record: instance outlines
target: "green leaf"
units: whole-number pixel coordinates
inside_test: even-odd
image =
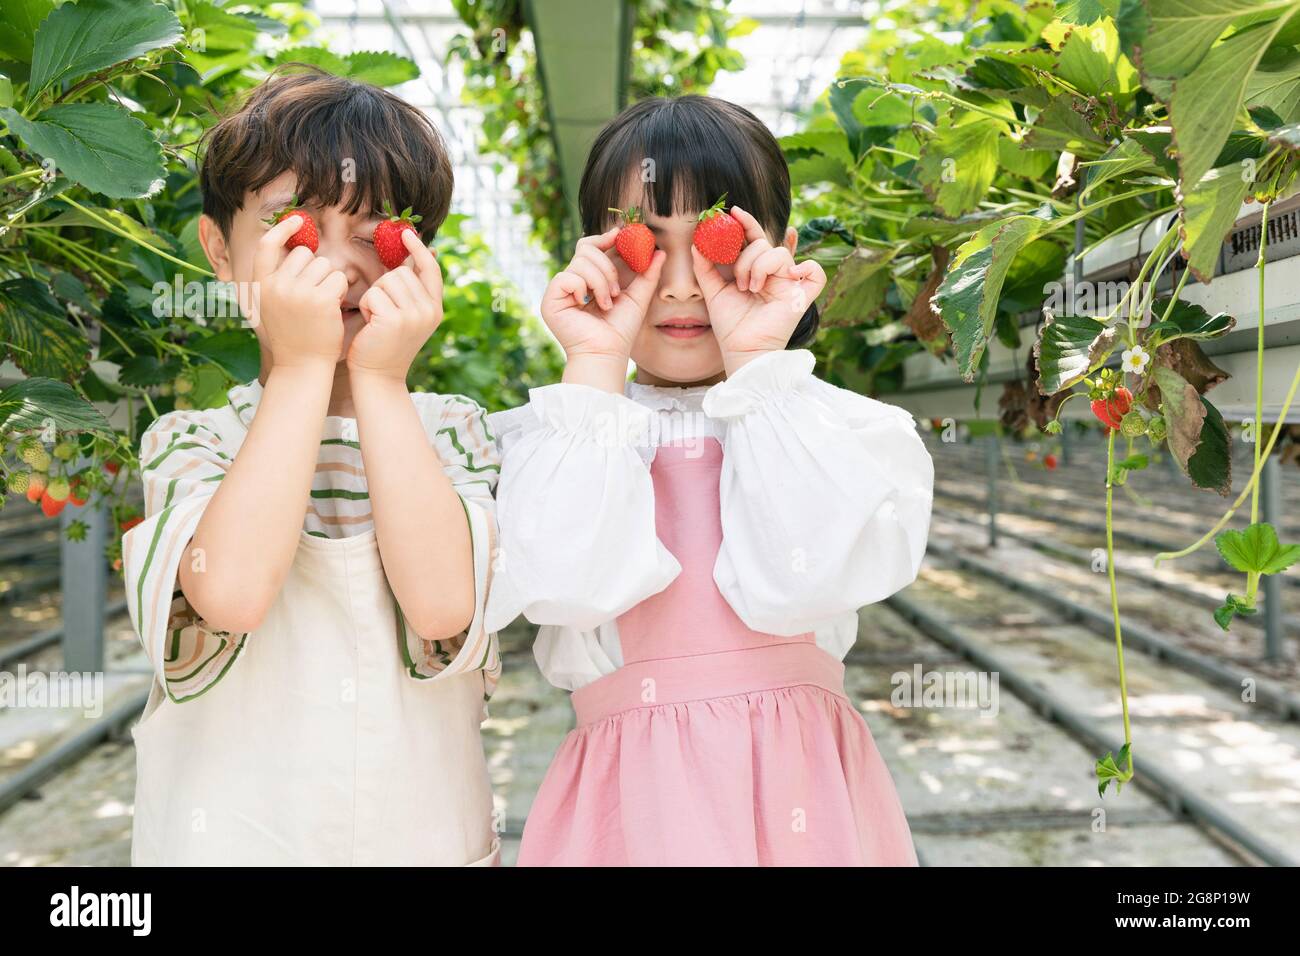
[[[1250,616],[1258,613],[1258,609],[1246,601],[1245,597],[1229,593],[1226,598],[1224,603],[1213,612],[1214,619],[1223,630],[1228,631],[1232,620],[1235,616]]]
[[[1211,316],[1202,306],[1179,299],[1175,303],[1169,318],[1157,322],[1146,329],[1145,347],[1150,350],[1161,344],[1181,338],[1208,339],[1223,335],[1235,326],[1235,318],[1222,311]],[[1155,299],[1152,305],[1152,313],[1156,316],[1163,316],[1169,305],[1169,299]],[[1152,334],[1159,336],[1153,340]]]
[[[260,349],[255,334],[249,329],[230,329],[188,343],[190,348],[224,370],[231,378],[240,383],[248,382],[257,377],[260,369]]]
[[[993,328],[1003,282],[1014,258],[1024,246],[1038,236],[1051,212],[1050,207],[1044,206],[1037,214],[1008,217],[985,227],[960,247],[933,299],[944,324],[952,334],[960,372],[966,382],[973,381],[978,363]]]
[[[865,249],[856,249],[838,267],[828,283],[823,295],[822,316],[827,326],[859,324],[873,318],[884,303],[884,298],[891,282],[888,266],[893,254]]]
[[[1071,29],[1061,48],[1055,73],[1083,95],[1100,97],[1104,94],[1122,95],[1129,92],[1135,87],[1136,75],[1129,62],[1121,58],[1118,33],[1113,23],[1108,20],[1091,26],[1077,26]]]
[[[187,37],[191,50],[201,54],[211,51],[251,50],[257,39],[259,32],[257,24],[245,17],[228,13],[215,4],[204,0],[191,0],[186,4],[187,18]]]
[[[1300,123],[1300,54],[1288,49],[1281,57],[1266,54],[1248,80],[1246,88],[1245,101],[1249,108],[1269,108],[1285,123]],[[1292,23],[1300,23],[1293,18]]]
[[[975,210],[986,195],[998,170],[998,140],[1009,132],[1005,123],[975,114],[967,113],[962,119],[953,123],[950,113],[937,129],[935,136],[926,143],[916,168],[916,177],[943,216],[956,216]]]
[[[1216,546],[1226,562],[1238,571],[1262,574],[1276,574],[1285,570],[1300,560],[1300,545],[1281,545],[1276,532],[1271,524],[1261,522],[1253,524],[1242,530],[1224,530],[1215,537]]]
[[[1113,17],[1117,15],[1120,4],[1119,0],[1058,0],[1056,12],[1057,17],[1067,23],[1089,25],[1104,17]]]
[[[65,383],[47,378],[34,377],[21,380],[0,392],[0,432],[22,432],[43,430],[52,422],[57,431],[86,431],[110,439],[114,434],[112,427],[100,412]]]
[[[1226,497],[1231,491],[1231,465],[1230,450],[1231,438],[1221,415],[1215,407],[1202,396],[1198,396],[1204,415],[1199,444],[1187,463],[1187,473],[1196,487],[1214,491]]]
[[[60,81],[73,80],[163,47],[171,46],[183,38],[181,24],[173,12],[163,5],[139,0],[83,0],[77,3],[65,3],[48,16],[36,31],[33,48],[30,93],[35,94]]]
[[[5,27],[0,33],[0,57],[31,64],[34,38],[38,26],[54,8],[53,0],[0,0],[0,20]]]
[[[1252,164],[1243,163],[1214,169],[1206,173],[1192,190],[1184,193],[1181,181],[1176,191],[1181,219],[1181,232],[1189,267],[1201,282],[1209,282],[1213,278],[1223,241],[1235,224],[1242,204],[1253,183]]]
[[[1038,114],[1023,141],[1023,148],[1059,151],[1068,150],[1083,158],[1087,158],[1101,155],[1109,145],[1092,127],[1086,118],[1073,107],[1083,104],[1074,97],[1060,95]]]
[[[1051,395],[1076,383],[1088,374],[1090,370],[1104,362],[1114,349],[1116,330],[1091,317],[1070,315],[1054,316],[1049,313],[1034,348],[1034,355],[1039,377],[1040,394]]]
[[[25,276],[0,283],[0,355],[7,354],[11,361],[30,376],[76,377],[87,367],[90,348],[89,343],[79,329],[70,322],[63,307],[44,284]]]
[[[1130,746],[1126,743],[1120,750],[1118,762],[1110,752],[1096,762],[1096,774],[1099,782],[1098,787],[1099,795],[1104,797],[1105,791],[1111,782],[1115,782],[1117,793],[1122,790],[1123,781],[1126,771],[1120,769],[1119,763],[1129,763]]]
[[[1294,0],[1147,0],[1133,4],[1132,19],[1120,16],[1120,30],[1125,42],[1125,52],[1137,48],[1130,56],[1140,67],[1144,76],[1175,78],[1186,76],[1198,68],[1222,33],[1241,15],[1286,11],[1294,8]]]
[[[347,71],[345,75],[352,79],[383,87],[395,86],[418,78],[420,74],[419,67],[414,61],[387,51],[358,51],[348,55],[345,60]]]
[[[116,209],[109,209],[88,204],[82,204],[84,209],[67,209],[51,217],[40,221],[41,227],[56,226],[80,226],[104,230],[116,235],[103,221],[108,222],[137,241],[159,246],[160,241],[154,233],[128,214]]]
[[[1080,202],[1086,201],[1090,193],[1104,183],[1119,177],[1137,174],[1146,175],[1159,175],[1161,171],[1149,152],[1134,140],[1125,138],[1117,145],[1105,153],[1100,159],[1082,164],[1087,174],[1086,184],[1080,196]]]
[[[53,160],[62,174],[90,190],[112,198],[148,197],[163,188],[165,173],[161,147],[145,125],[121,108],[105,103],[80,103],[54,106],[44,111],[34,120],[28,120],[12,109],[0,109],[0,115],[35,153]]]
[[[1286,21],[1284,17],[1269,23],[1256,25],[1233,35],[1209,51],[1195,70],[1175,81],[1172,95],[1168,100],[1170,122],[1183,183],[1197,183],[1213,166],[1232,129],[1237,115],[1244,103],[1247,81],[1276,33]]]
[[[140,388],[159,385],[169,380],[174,374],[157,356],[145,354],[132,357],[123,362],[119,370],[118,380],[120,384]]]

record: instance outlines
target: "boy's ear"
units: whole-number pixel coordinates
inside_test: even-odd
[[[798,237],[798,231],[793,226],[788,226],[784,238],[784,244],[793,256],[797,245]]]
[[[233,268],[228,244],[217,223],[208,214],[201,214],[198,227],[198,236],[200,244],[218,280],[225,282],[233,280]]]

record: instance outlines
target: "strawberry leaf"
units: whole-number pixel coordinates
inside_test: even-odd
[[[1240,531],[1228,530],[1219,533],[1215,539],[1216,546],[1226,562],[1239,571],[1266,574],[1280,573],[1300,559],[1300,545],[1284,545],[1280,544],[1275,530],[1270,523],[1255,523]]]

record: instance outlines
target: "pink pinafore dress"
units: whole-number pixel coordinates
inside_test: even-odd
[[[911,834],[890,775],[865,722],[843,691],[843,664],[817,646],[812,633],[787,638],[753,631],[741,622],[716,587],[712,575],[722,537],[718,491],[723,449],[711,438],[685,445],[660,445],[651,468],[659,538],[683,568],[671,585],[617,618],[624,666],[572,693],[577,725],[565,738],[544,779],[526,820],[518,866],[684,865],[918,865]]]

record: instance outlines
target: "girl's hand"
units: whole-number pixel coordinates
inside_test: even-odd
[[[542,317],[564,349],[570,362],[594,360],[622,366],[626,375],[626,363],[655,291],[666,255],[661,249],[656,251],[646,272],[639,275],[624,289],[620,289],[617,269],[607,253],[614,245],[618,231],[616,227],[601,235],[584,237],[578,241],[573,260],[548,283],[541,305]]]
[[[288,217],[265,232],[258,241],[254,256],[251,306],[253,323],[263,326],[274,365],[328,364],[333,367],[341,358],[343,334],[341,304],[350,283],[344,273],[333,268],[328,258],[315,255],[303,245],[286,252],[285,243],[303,223],[302,216]]]
[[[757,220],[745,210],[733,206],[730,213],[745,229],[746,244],[733,267],[734,281],[726,281],[716,267],[692,246],[691,252],[695,274],[709,312],[711,325],[719,344],[727,374],[732,374],[749,361],[767,352],[784,350],[801,317],[825,287],[826,277],[821,265],[810,259],[796,265],[787,246],[773,246]]]
[[[367,324],[354,337],[347,358],[349,373],[354,377],[372,375],[395,379],[404,383],[412,361],[443,320],[442,291],[442,275],[435,257],[415,232],[403,230],[401,238],[410,255],[408,263],[386,272],[362,296],[357,305]]]

